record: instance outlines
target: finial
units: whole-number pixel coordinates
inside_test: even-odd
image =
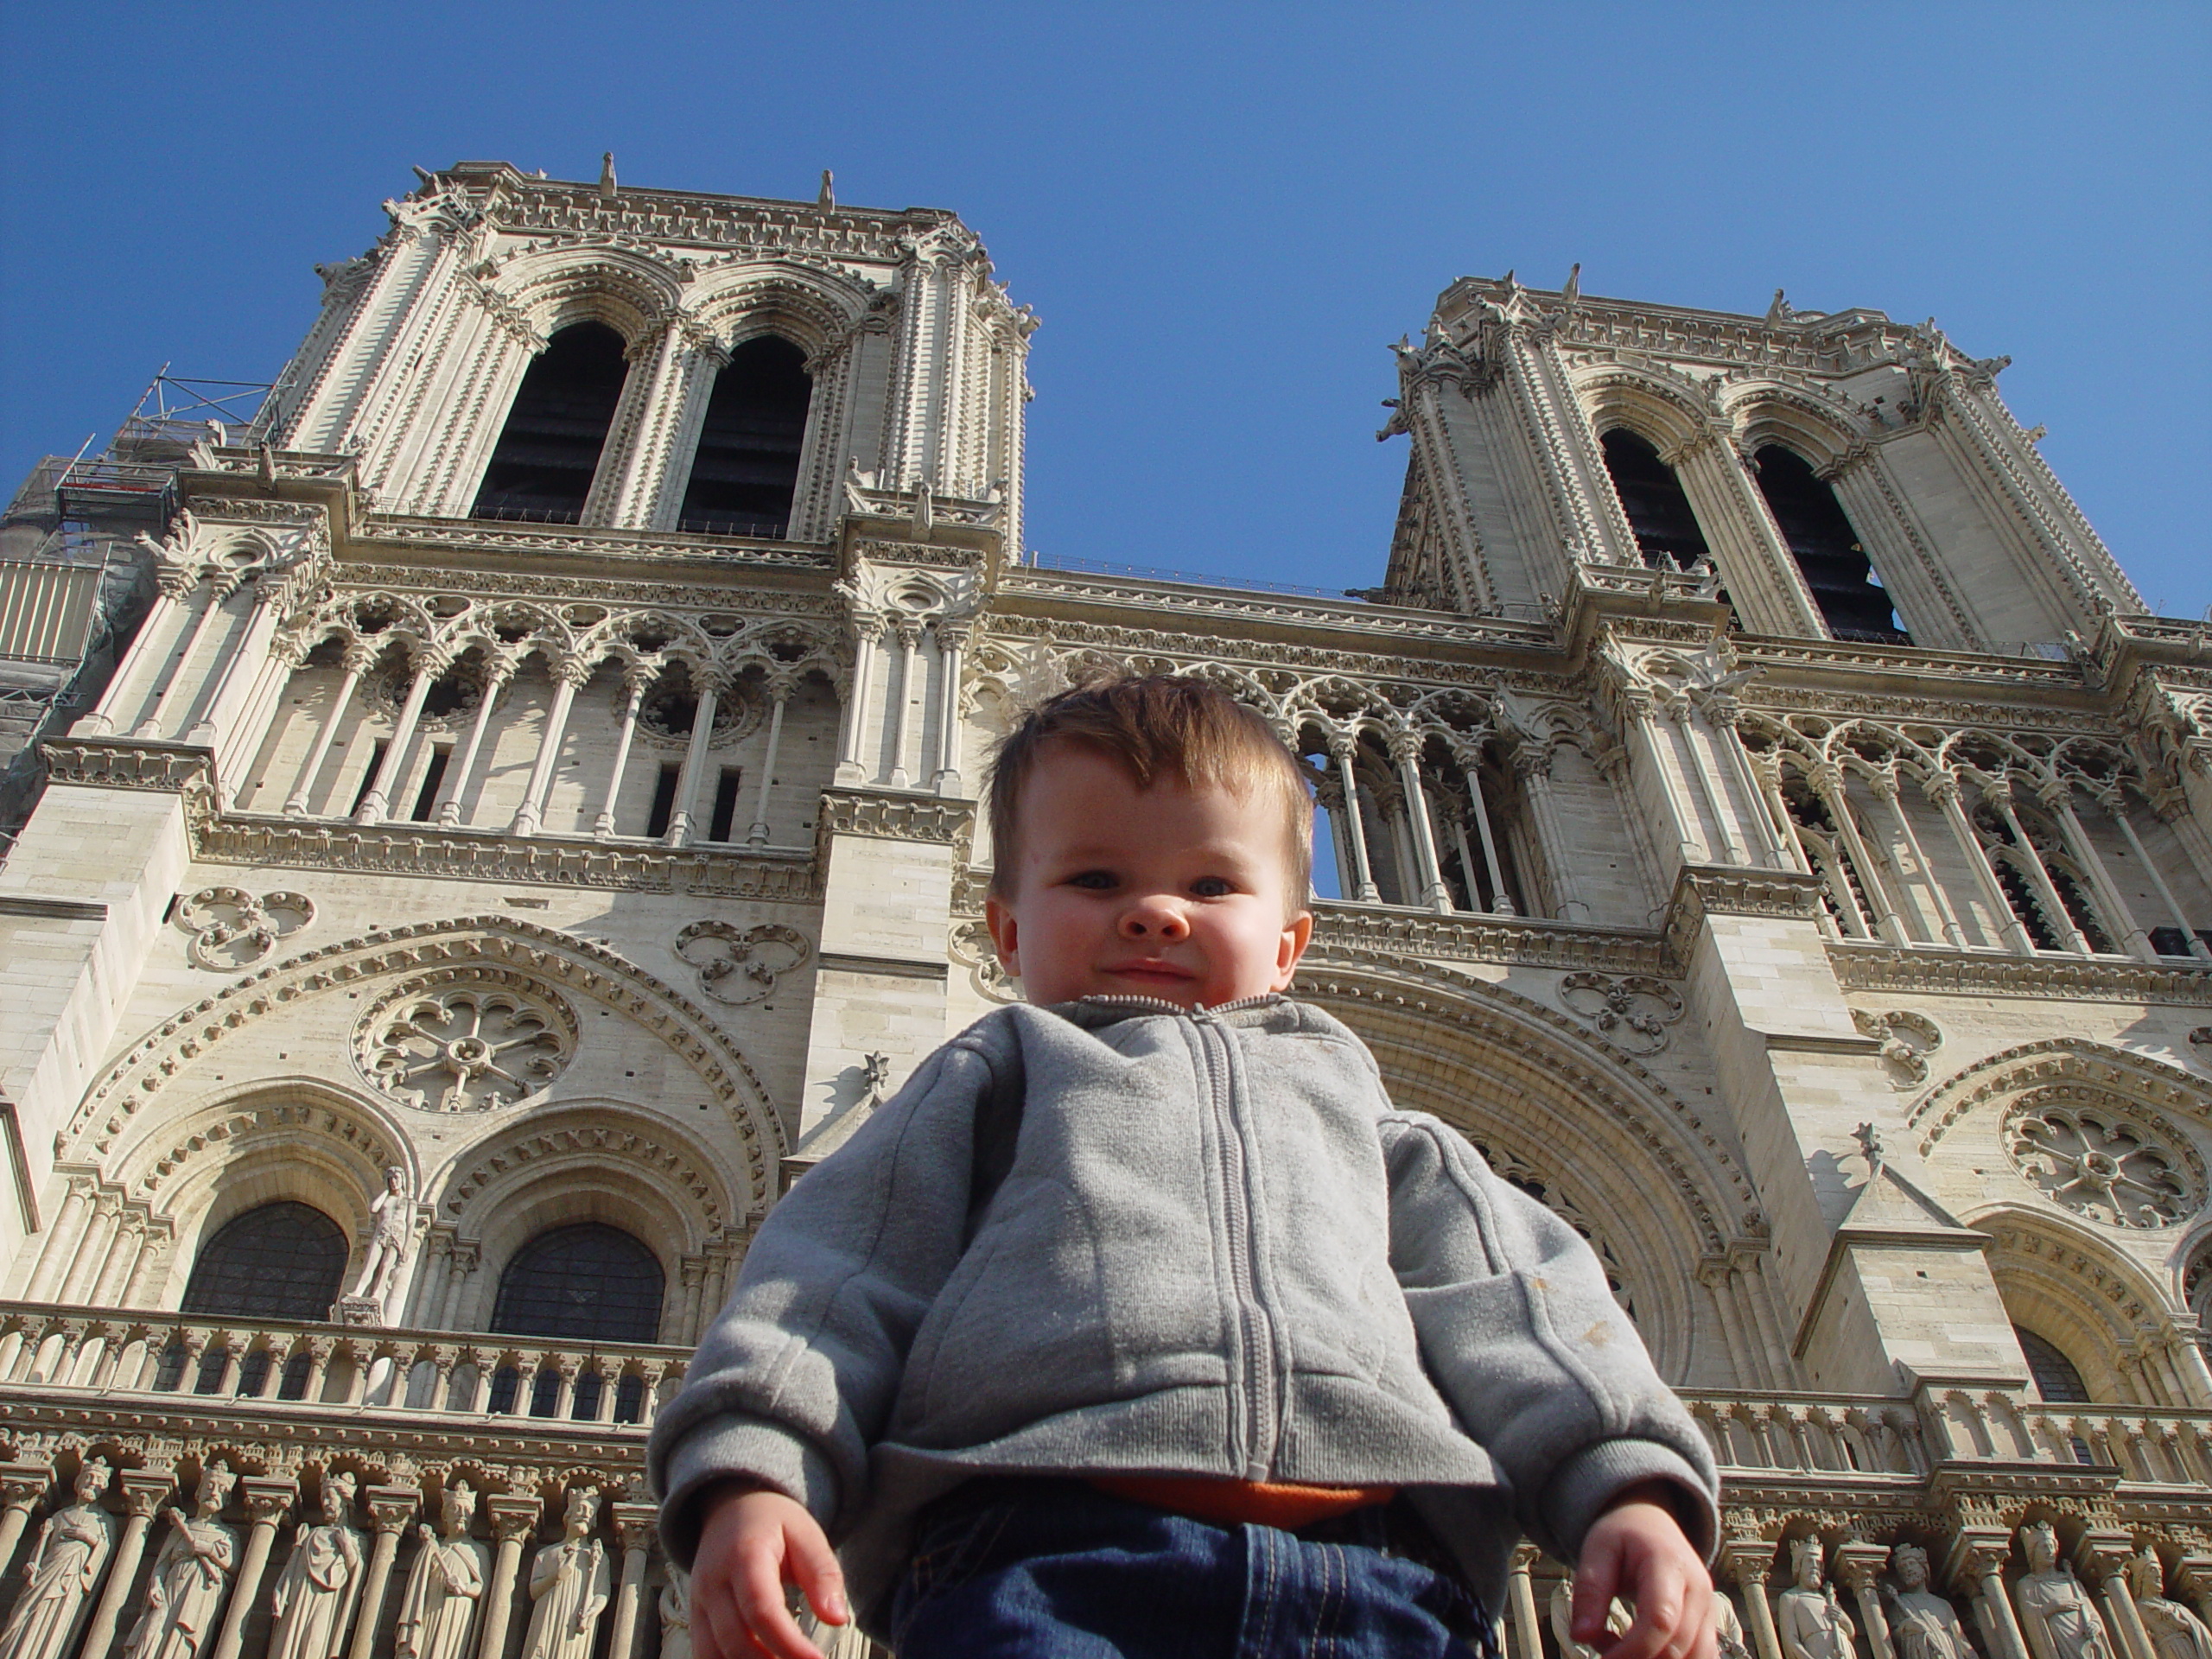
[[[434,175],[418,165],[414,165],[411,169],[416,175],[423,186],[427,187],[434,182]]]
[[[613,153],[610,150],[603,153],[602,168],[598,187],[600,197],[604,200],[613,200],[618,189]]]
[[[826,168],[822,170],[817,206],[823,210],[833,209],[836,205],[834,194],[834,175],[831,169]]]
[[[1770,327],[1788,321],[1793,315],[1793,309],[1786,301],[1784,289],[1777,287],[1765,316],[1765,322]]]
[[[1870,1181],[1878,1173],[1884,1163],[1885,1151],[1880,1132],[1873,1122],[1863,1122],[1853,1132],[1868,1166]]]
[[[1561,291],[1563,298],[1570,308],[1579,301],[1580,264],[1577,262],[1572,265]]]

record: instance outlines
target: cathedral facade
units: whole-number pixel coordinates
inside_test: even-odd
[[[953,215],[639,189],[461,162],[387,205],[389,232],[324,277],[321,317],[250,423],[133,422],[101,461],[48,469],[0,528],[0,644],[64,690],[10,776],[22,803],[1,882],[0,1656],[435,1655],[684,1653],[683,1587],[652,1541],[642,1439],[770,1207],[944,1039],[1018,992],[989,950],[979,763],[1014,708],[1103,665],[1203,673],[1266,715],[1307,764],[1333,878],[1297,988],[1366,1039],[1400,1104],[1439,1114],[1584,1231],[1725,1471],[1720,1580],[1759,1659],[2212,1659],[2212,1381],[2199,1322],[2212,1302],[2212,626],[2153,617],[1997,394],[2001,367],[1872,310],[1723,315],[1463,278],[1396,355],[1407,481],[1382,586],[1334,598],[1039,564],[1021,542],[1025,364],[1034,322]],[[1549,1611],[1565,1568],[1526,1549],[1503,1617],[1514,1659],[1569,1659]],[[137,571],[140,611],[71,632],[31,615],[40,594],[102,603]]]

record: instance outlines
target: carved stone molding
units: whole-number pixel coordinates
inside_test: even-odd
[[[1943,1034],[1933,1020],[1922,1014],[1904,1011],[1878,1012],[1853,1008],[1853,1019],[1861,1033],[1881,1042],[1880,1058],[1890,1071],[1893,1085],[1903,1090],[1925,1082],[1930,1071],[1926,1057],[1942,1046]]]
[[[410,976],[379,996],[354,1025],[353,1052],[364,1074],[385,1091],[420,1109],[454,1112],[518,1104],[543,1091],[572,1060],[581,1033],[574,1008],[527,976],[459,966]]]
[[[830,835],[850,834],[875,838],[951,844],[964,838],[973,826],[974,803],[899,792],[833,789],[824,791],[817,824],[817,847]]]
[[[1884,944],[1828,939],[1826,948],[1839,982],[1848,992],[1942,993],[2121,1002],[2150,1001],[2212,1007],[2212,974],[2101,959],[2094,962],[1949,950],[1936,947],[1903,948]]]
[[[1687,963],[1700,924],[1707,915],[1771,917],[1815,923],[1818,916],[1822,883],[1819,877],[1794,872],[1685,864],[1679,872],[1664,925],[1665,960],[1671,964]]]
[[[620,561],[665,563],[673,556],[741,566],[791,570],[830,570],[832,556],[824,550],[795,548],[790,543],[709,537],[674,531],[657,532],[649,539],[627,531],[506,523],[493,528],[443,519],[414,520],[382,515],[372,517],[359,534],[362,541],[521,557],[557,553]]]
[[[306,896],[289,891],[272,891],[257,895],[236,887],[217,887],[203,889],[179,903],[176,924],[192,935],[187,953],[197,966],[219,972],[238,972],[264,959],[281,939],[306,927],[315,918],[315,906]]]
[[[804,935],[781,924],[761,924],[745,929],[719,920],[702,920],[687,925],[676,938],[674,954],[696,969],[702,993],[729,1006],[747,1006],[772,995],[779,977],[804,963],[812,949]]]
[[[1638,931],[1596,929],[1535,919],[1392,910],[1324,900],[1314,905],[1315,923],[1313,948],[1319,957],[1351,959],[1357,956],[1497,963],[1660,976],[1669,969],[1656,936]]]
[[[67,738],[48,740],[40,746],[52,783],[182,792],[205,782],[212,776],[213,751],[206,747],[147,741]]]
[[[209,861],[642,892],[678,892],[805,902],[819,899],[815,864],[806,855],[721,848],[610,847],[607,842],[542,836],[521,840],[498,831],[439,828],[416,823],[370,826],[226,814],[195,825],[196,852]]]
[[[1562,1007],[1590,1024],[1615,1046],[1632,1054],[1653,1054],[1666,1049],[1669,1039],[1667,1027],[1681,1019],[1685,1008],[1681,996],[1666,982],[1643,976],[1613,976],[1576,971],[1561,977],[1558,995]]]

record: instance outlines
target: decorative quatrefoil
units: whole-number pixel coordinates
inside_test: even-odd
[[[721,921],[699,921],[688,925],[677,935],[674,952],[697,970],[702,993],[729,1006],[743,1006],[761,1001],[772,993],[779,976],[805,962],[810,950],[805,937],[788,926],[765,923],[746,930]]]
[[[197,966],[219,972],[233,972],[250,967],[269,955],[279,939],[302,928],[314,918],[315,906],[303,894],[277,890],[257,896],[238,887],[218,887],[198,891],[179,905],[175,919],[192,937],[187,951]]]
[[[1558,994],[1562,1005],[1606,1036],[1615,1046],[1630,1054],[1647,1055],[1664,1050],[1669,1040],[1666,1027],[1681,1019],[1685,1008],[1681,996],[1663,982],[1640,976],[1616,976],[1579,971],[1562,977]]]

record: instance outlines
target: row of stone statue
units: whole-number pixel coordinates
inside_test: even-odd
[[[2012,1602],[2032,1659],[2116,1659],[2113,1637],[2088,1591],[2060,1560],[2056,1531],[2048,1522],[2023,1527],[2020,1536],[2029,1570],[2011,1585]],[[1880,1586],[1889,1647],[1897,1659],[1981,1659],[1953,1603],[1932,1591],[1929,1564],[1924,1550],[1907,1542],[1890,1551],[1893,1582]],[[1857,1659],[1858,1626],[1826,1578],[1821,1540],[1805,1536],[1791,1542],[1793,1585],[1777,1596],[1770,1611],[1775,1641],[1785,1659]],[[2212,1659],[2212,1632],[2191,1609],[2164,1595],[2164,1572],[2156,1553],[2145,1548],[2127,1563],[2126,1582],[2154,1659]],[[1550,1618],[1563,1659],[1598,1659],[1592,1649],[1573,1643],[1568,1633],[1573,1581],[1560,1580],[1551,1599]],[[1723,1659],[1755,1659],[1733,1604],[1724,1595],[1717,1597]],[[1628,1629],[1630,1613],[1616,1601],[1611,1623],[1616,1633]]]
[[[105,1461],[88,1457],[76,1473],[73,1501],[48,1517],[22,1569],[20,1592],[0,1637],[0,1659],[105,1659],[143,1545],[146,1520],[133,1516],[118,1547],[117,1518],[100,1502],[111,1477]],[[261,1528],[242,1552],[238,1531],[219,1519],[238,1478],[217,1458],[204,1468],[189,1504],[163,1508],[167,1530],[122,1649],[124,1659],[235,1659],[268,1551]],[[369,1659],[391,1554],[370,1551],[351,1520],[356,1477],[331,1470],[321,1479],[318,1521],[301,1521],[270,1599],[269,1659]],[[507,1608],[482,1605],[496,1583],[491,1547],[470,1536],[479,1497],[465,1480],[452,1479],[442,1491],[437,1527],[417,1526],[420,1546],[405,1581],[391,1648],[402,1659],[470,1659],[480,1636],[486,1653],[504,1646]],[[527,1580],[531,1608],[523,1659],[588,1659],[613,1587],[608,1550],[594,1535],[601,1496],[596,1488],[575,1487],[566,1496],[562,1538],[535,1553]],[[684,1579],[672,1564],[658,1599],[662,1659],[690,1659]],[[240,1585],[236,1605],[224,1607],[235,1577]],[[626,1654],[632,1645],[626,1630],[614,1645]],[[111,1563],[106,1592],[94,1599]]]

